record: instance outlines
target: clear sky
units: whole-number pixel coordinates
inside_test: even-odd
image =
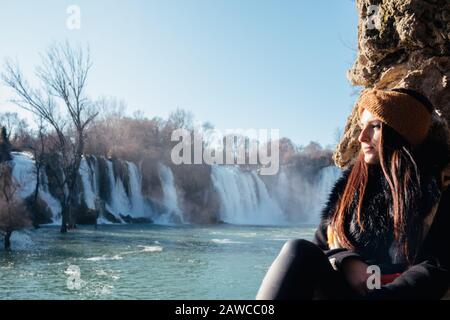
[[[91,97],[112,96],[127,102],[130,113],[141,109],[147,117],[159,116],[166,118],[169,112],[179,107],[191,111],[197,120],[210,122],[221,130],[236,128],[249,129],[280,128],[280,135],[291,138],[295,143],[304,145],[314,140],[324,145],[335,143],[336,128],[343,127],[355,99],[354,90],[346,78],[346,72],[352,65],[356,55],[357,39],[357,15],[354,1],[347,0],[151,0],[108,1],[104,0],[41,1],[0,0],[0,60],[2,65],[6,57],[17,58],[26,75],[31,75],[41,53],[54,41],[68,41],[75,44],[89,44],[94,64],[88,82]],[[81,10],[81,29],[71,30],[65,26],[69,15],[66,11],[69,5],[78,5]],[[11,94],[2,83],[0,89],[0,110],[19,110],[7,102]]]

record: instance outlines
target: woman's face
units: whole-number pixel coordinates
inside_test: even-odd
[[[381,136],[381,126],[382,122],[378,119],[371,113],[365,109],[364,109],[361,115],[360,124],[361,130],[362,130],[358,138],[361,145],[361,149],[364,155],[364,159],[367,164],[378,164],[380,160],[379,151],[379,143]]]

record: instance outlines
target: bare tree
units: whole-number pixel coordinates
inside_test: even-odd
[[[13,112],[4,112],[0,113],[0,126],[2,126],[6,128],[7,136],[8,140],[11,141],[16,139],[22,130],[27,129],[28,125],[25,120],[20,118],[17,113]]]
[[[74,220],[71,213],[77,201],[77,177],[84,149],[86,129],[98,113],[94,111],[94,105],[88,98],[86,92],[86,81],[92,65],[88,49],[74,48],[67,43],[51,45],[42,57],[42,64],[36,68],[36,75],[42,85],[38,88],[31,87],[23,75],[17,63],[9,61],[5,62],[5,71],[2,76],[3,81],[17,94],[13,102],[22,108],[31,112],[41,119],[54,131],[55,137],[53,153],[58,160],[58,166],[51,166],[55,171],[54,177],[61,196],[62,208],[62,218],[61,233],[67,232],[68,226],[74,226]]]
[[[41,174],[44,169],[46,165],[46,159],[45,150],[46,152],[45,143],[46,134],[43,117],[36,117],[37,131],[36,129],[35,137],[28,146],[32,150],[35,161],[36,182],[33,200],[35,204],[38,199],[39,194],[40,180]]]
[[[171,122],[176,129],[183,128],[191,131],[193,127],[193,114],[189,111],[187,111],[183,109],[177,108],[177,109],[169,114],[169,122]]]
[[[11,169],[7,163],[4,162],[0,164],[0,231],[4,237],[4,246],[5,250],[10,250],[11,245],[10,239],[13,232],[24,228],[30,225],[30,220],[28,217],[26,208],[22,201],[17,197],[16,193],[18,189],[18,184],[14,182],[11,176]]]

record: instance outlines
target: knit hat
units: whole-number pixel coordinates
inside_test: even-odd
[[[363,91],[357,102],[358,113],[360,117],[364,109],[366,109],[383,122],[391,127],[413,146],[417,146],[421,144],[426,137],[431,124],[431,112],[424,103],[407,93],[396,91],[388,91],[373,89],[368,89]]]

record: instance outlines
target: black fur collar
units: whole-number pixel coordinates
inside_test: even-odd
[[[362,208],[361,219],[364,226],[364,230],[362,230],[357,222],[357,214],[356,210],[359,197],[358,193],[356,193],[350,209],[352,213],[347,224],[349,227],[347,231],[349,238],[357,249],[359,253],[368,258],[383,262],[390,263],[404,260],[394,245],[394,235],[391,206],[392,200],[389,186],[385,178],[380,166],[369,166],[369,181],[367,186]],[[437,180],[434,176],[428,175],[424,175],[421,179],[421,187],[422,197],[419,210],[420,224],[431,209],[439,200],[440,193]],[[330,194],[326,205],[322,213],[322,218],[330,222],[338,200],[345,188],[352,166],[342,173],[341,177],[335,184]],[[421,224],[417,227],[421,229]]]

